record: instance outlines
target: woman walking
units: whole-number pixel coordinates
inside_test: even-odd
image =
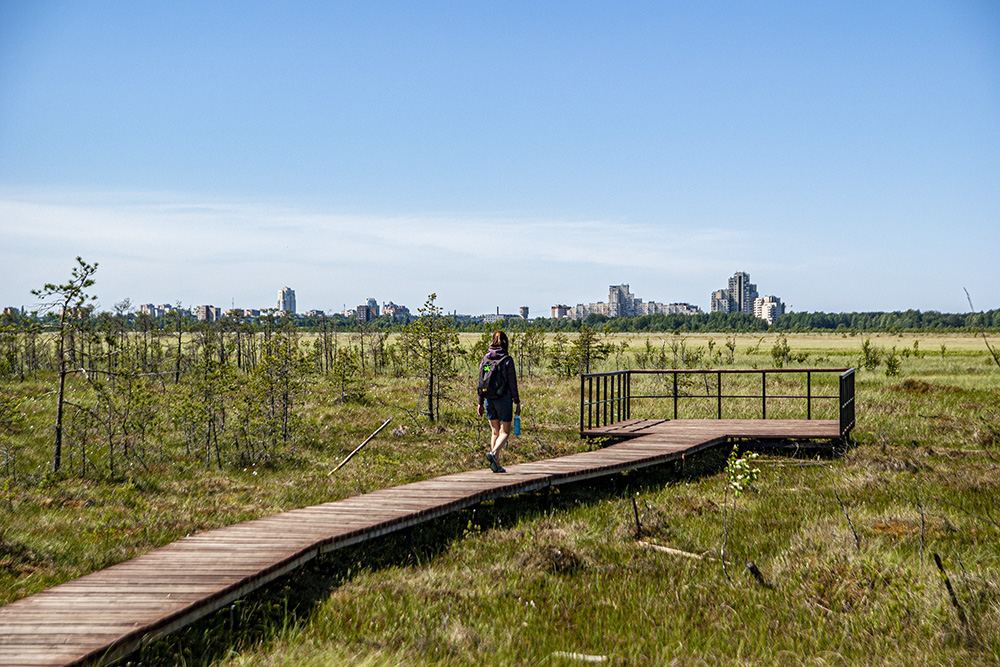
[[[508,353],[509,340],[504,332],[498,331],[493,334],[491,344],[480,365],[478,389],[478,415],[482,416],[485,412],[491,427],[490,451],[486,456],[490,469],[496,473],[507,472],[499,463],[498,454],[510,435],[513,418],[520,415],[520,403],[514,362]]]

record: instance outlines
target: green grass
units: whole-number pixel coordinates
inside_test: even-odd
[[[974,336],[920,336],[919,353],[902,358],[901,375],[887,378],[883,368],[859,372],[856,446],[837,457],[819,459],[762,453],[758,483],[736,499],[726,488],[724,452],[709,452],[684,463],[484,504],[372,543],[339,551],[143,651],[141,664],[206,664],[211,665],[582,664],[566,654],[606,656],[609,664],[649,665],[758,664],[996,664],[1000,659],[1000,372]],[[17,433],[18,479],[0,482],[3,522],[0,528],[0,601],[8,601],[133,556],[194,531],[481,465],[488,432],[474,414],[471,378],[463,378],[436,425],[417,417],[420,388],[414,379],[381,379],[371,384],[367,403],[338,405],[323,384],[312,385],[305,401],[303,438],[273,462],[257,469],[208,468],[197,458],[129,469],[130,482],[47,476],[49,385],[7,385],[30,396],[31,426]],[[591,446],[576,439],[578,379],[524,378],[525,436],[515,439],[507,461],[518,462],[571,453]],[[788,335],[789,347],[809,356],[802,366],[853,366],[865,336]],[[751,354],[760,337],[740,337],[734,367],[770,367],[771,335]],[[394,423],[334,477],[326,474],[388,416]],[[633,499],[641,512],[641,541],[708,556],[700,561],[642,547],[636,539]],[[913,347],[914,336],[870,336],[878,347]],[[932,555],[940,555],[965,621],[952,602]],[[726,336],[687,336],[686,346],[706,350],[709,337],[721,346]],[[745,567],[748,560],[757,565],[767,585],[761,586]],[[726,540],[726,571],[717,557]],[[632,336],[633,350],[645,344],[645,336]]]

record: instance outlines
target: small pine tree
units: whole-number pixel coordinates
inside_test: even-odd
[[[439,408],[440,398],[446,386],[446,381],[455,375],[454,362],[461,354],[458,336],[451,319],[443,316],[441,308],[435,304],[437,293],[432,293],[419,311],[420,317],[409,324],[403,332],[402,343],[411,368],[422,376],[426,381],[427,416],[432,423],[440,412]]]
[[[70,281],[62,284],[47,283],[40,289],[32,290],[32,294],[42,299],[44,308],[48,310],[59,309],[59,318],[56,360],[58,367],[58,383],[54,449],[53,453],[52,472],[59,472],[62,455],[64,401],[65,397],[65,381],[69,371],[66,345],[78,327],[80,318],[87,310],[87,305],[96,300],[96,296],[88,295],[87,290],[96,283],[92,276],[96,272],[98,264],[89,265],[80,256],[76,257],[77,266],[72,269]]]
[[[882,350],[875,345],[871,343],[870,339],[866,339],[862,344],[859,365],[863,368],[870,371],[874,371],[880,366],[882,359]]]
[[[896,347],[893,346],[890,353],[885,358],[885,374],[888,378],[900,375],[901,361],[900,357],[897,353]]]

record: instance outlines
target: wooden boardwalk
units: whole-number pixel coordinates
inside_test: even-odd
[[[627,440],[602,449],[554,459],[509,466],[507,474],[494,474],[485,469],[448,475],[315,506],[299,509],[190,536],[131,560],[0,607],[0,666],[80,665],[102,664],[128,655],[143,646],[225,606],[324,553],[412,526],[488,500],[672,461],[701,450],[741,438],[840,440],[839,422],[832,420],[630,420],[585,432],[586,436],[611,436]]]

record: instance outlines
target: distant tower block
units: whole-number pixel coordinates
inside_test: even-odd
[[[746,272],[737,272],[729,280],[728,290],[730,301],[729,312],[753,313],[753,308],[754,300],[758,297],[757,286],[750,282],[750,274]]]
[[[278,310],[291,314],[296,313],[296,302],[294,290],[289,287],[283,287],[278,293]]]
[[[521,306],[519,309],[520,317],[525,320],[527,320],[529,316],[529,307],[527,306]]]

